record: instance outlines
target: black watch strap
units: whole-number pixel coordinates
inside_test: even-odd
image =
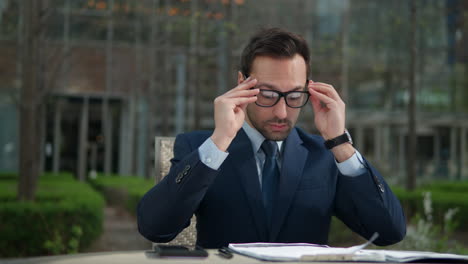
[[[348,132],[346,131],[344,131],[346,132],[339,136],[325,141],[324,144],[327,149],[331,149],[341,144],[346,143],[348,142],[352,144],[352,141]]]

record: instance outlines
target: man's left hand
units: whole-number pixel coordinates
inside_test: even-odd
[[[323,83],[309,81],[308,87],[310,95],[311,102],[315,116],[315,123],[316,127],[319,131],[324,139],[327,140],[338,136],[344,133],[345,127],[345,104],[336,91],[333,86]],[[335,147],[331,150],[338,162],[342,162],[350,158],[355,152],[354,147],[350,144],[343,144]]]
[[[327,83],[314,82],[310,79],[308,86],[309,93],[311,94],[311,102],[315,116],[315,124],[321,135],[326,140],[336,137],[344,133],[345,127],[345,104],[340,97],[332,85],[326,84]]]

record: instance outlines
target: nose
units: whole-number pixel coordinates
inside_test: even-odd
[[[274,105],[273,110],[274,115],[279,119],[285,119],[287,116],[287,108],[288,106],[286,104],[285,99],[284,97],[280,99],[276,105]]]

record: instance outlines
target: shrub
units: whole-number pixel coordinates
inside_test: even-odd
[[[432,204],[434,208],[434,222],[438,224],[442,224],[444,219],[444,213],[451,209],[458,208],[457,214],[454,217],[453,223],[457,224],[456,230],[468,230],[468,226],[462,223],[468,223],[468,193],[465,191],[468,190],[468,184],[465,182],[439,182],[429,185],[423,186],[413,191],[407,191],[401,188],[391,188],[400,201],[406,212],[408,217],[411,217],[417,214],[424,215],[423,206],[421,202],[424,192],[432,192]]]
[[[340,220],[334,216],[332,218],[328,240],[328,245],[336,247],[347,247],[357,245],[365,242],[365,239],[355,233],[349,228]]]
[[[154,186],[154,180],[150,180],[135,176],[104,175],[99,175],[94,179],[89,180],[92,186],[93,186],[105,196],[107,203],[123,207],[130,211],[134,216],[136,213],[136,208],[138,203],[141,198],[148,190]]]
[[[86,184],[74,180],[72,176],[67,174],[53,175],[49,174],[40,177],[35,202],[16,201],[16,194],[17,182],[13,180],[0,180],[0,238],[0,256],[5,257],[33,256],[37,255],[71,253],[89,246],[102,232],[103,212],[104,201],[101,196]]]
[[[408,226],[405,239],[401,242],[390,247],[390,249],[405,250],[433,251],[438,252],[454,253],[463,254],[466,250],[457,241],[450,239],[453,234],[455,226],[453,219],[458,213],[458,209],[451,208],[444,211],[443,218],[440,223],[434,223],[434,212],[438,211],[433,209],[432,196],[431,192],[423,192],[420,203],[423,208],[422,214],[418,213],[411,220]]]
[[[395,195],[399,198],[408,220],[408,233],[406,240],[412,240],[411,235],[428,234],[427,236],[437,236],[442,237],[441,232],[447,232],[443,234],[447,237],[444,241],[448,241],[448,236],[452,233],[444,231],[449,225],[451,230],[456,231],[468,231],[468,201],[468,182],[442,182],[438,181],[421,187],[413,191],[408,191],[399,187],[393,187],[391,188]],[[333,216],[330,230],[329,239],[329,244],[335,246],[349,246],[363,242],[362,238],[355,234],[340,221]],[[430,230],[424,229],[428,227],[426,213],[424,210],[423,195],[426,191],[431,193],[431,206],[432,210],[431,217]],[[456,212],[448,222],[446,219],[447,213],[456,209]],[[436,246],[440,247],[441,243],[431,244],[429,248],[436,249]],[[406,247],[410,248],[413,242],[405,242]],[[413,244],[418,243],[415,239]],[[459,247],[456,251],[460,252]],[[416,228],[416,232],[412,231]]]
[[[423,186],[420,189],[433,192],[436,191],[444,192],[461,193],[466,193],[468,189],[468,181],[449,181],[451,182],[443,181],[435,181]]]
[[[17,178],[17,174],[13,172],[0,172],[0,181],[7,180],[13,180]]]

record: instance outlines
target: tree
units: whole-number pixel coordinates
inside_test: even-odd
[[[18,200],[34,200],[36,191],[38,178],[42,168],[42,145],[41,143],[45,137],[44,133],[45,107],[46,97],[52,88],[56,87],[56,83],[62,70],[61,66],[66,58],[71,54],[71,51],[61,48],[46,47],[42,43],[46,28],[45,21],[52,16],[53,10],[52,6],[45,5],[46,1],[36,0],[38,1],[21,1],[19,5],[20,26],[19,27],[19,44],[18,51],[21,68],[21,85],[18,103],[19,115],[19,167]],[[48,72],[46,74],[45,67],[47,65]]]
[[[40,168],[40,132],[41,116],[39,110],[41,106],[37,99],[37,93],[39,86],[39,64],[40,12],[41,1],[37,1],[21,1],[20,8],[20,14],[22,21],[20,31],[20,36],[22,36],[20,43],[21,79],[21,85],[19,105],[20,121],[19,172],[18,195],[18,200],[34,200]]]
[[[417,12],[416,1],[410,1],[410,27],[411,25],[410,34],[410,52],[409,75],[408,74],[409,82],[409,94],[410,96],[408,104],[408,149],[407,172],[407,177],[406,188],[409,190],[414,190],[416,183],[416,159],[417,161],[416,152],[416,143],[417,139],[416,132],[416,85],[415,81],[416,69],[417,47],[416,39],[417,19]]]

